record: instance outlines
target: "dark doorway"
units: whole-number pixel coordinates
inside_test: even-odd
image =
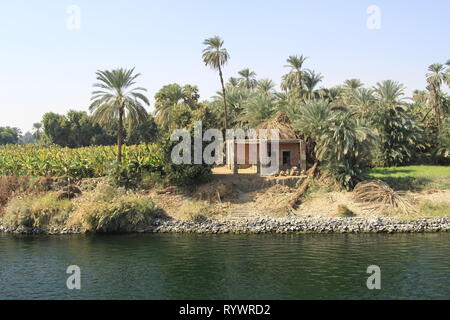
[[[283,151],[282,154],[282,164],[285,165],[290,165],[291,163],[291,151]]]

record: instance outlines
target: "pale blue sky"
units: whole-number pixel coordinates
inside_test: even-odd
[[[393,0],[332,0],[326,1],[276,0],[243,0],[213,1],[200,0],[158,1],[118,0],[5,0],[0,3],[0,38],[1,44],[0,101],[1,105],[0,126],[16,126],[26,131],[48,111],[63,113],[70,109],[87,110],[97,68],[134,67],[142,74],[140,85],[147,88],[149,97],[153,97],[160,87],[168,83],[191,84],[199,86],[202,99],[209,99],[219,87],[217,75],[202,64],[201,55],[203,39],[216,35],[222,36],[232,58],[225,69],[225,77],[235,76],[237,71],[247,67],[255,71],[259,78],[272,78],[278,85],[282,76],[287,70],[283,66],[287,57],[293,54],[303,54],[311,58],[304,65],[325,75],[322,85],[328,87],[337,85],[350,78],[360,78],[366,85],[373,85],[380,80],[393,79],[406,84],[408,93],[417,88],[423,89],[425,85],[424,77],[428,65],[435,62],[444,62],[450,58],[450,0],[421,1]],[[81,10],[81,29],[76,31],[66,28],[66,7],[77,4]],[[366,11],[370,5],[377,5],[381,10],[381,30],[369,30],[365,24],[369,16]]]

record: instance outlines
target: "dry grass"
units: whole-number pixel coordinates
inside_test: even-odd
[[[268,134],[270,134],[271,130],[278,130],[279,134],[279,139],[298,139],[298,137],[291,125],[291,123],[287,115],[282,112],[278,112],[273,118],[263,123],[256,128],[259,129],[264,129],[268,130]]]
[[[353,192],[354,200],[357,202],[363,203],[380,205],[386,209],[392,209],[408,214],[414,213],[415,210],[410,201],[406,197],[404,193],[401,193],[394,190],[386,183],[380,180],[368,180],[359,183],[354,189]]]

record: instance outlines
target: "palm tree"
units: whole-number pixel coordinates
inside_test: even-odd
[[[443,115],[443,110],[442,95],[441,86],[443,82],[448,82],[449,73],[445,69],[444,65],[439,63],[434,63],[428,67],[429,73],[426,74],[428,84],[427,88],[430,93],[430,110],[432,110],[439,124],[441,122],[441,118]]]
[[[241,125],[251,128],[254,128],[263,122],[267,120],[274,114],[275,110],[274,100],[267,95],[258,93],[247,99],[244,105],[244,108],[238,120],[240,121]]]
[[[282,89],[286,91],[295,89],[298,90],[298,95],[301,100],[301,93],[303,89],[303,84],[304,72],[302,69],[304,62],[309,58],[302,55],[299,56],[295,55],[293,56],[289,56],[287,60],[287,64],[284,66],[291,69],[289,73],[283,76]]]
[[[222,67],[226,64],[230,57],[227,51],[223,46],[224,42],[220,37],[216,36],[211,38],[206,39],[203,43],[206,47],[203,51],[203,60],[206,66],[208,66],[215,70],[218,70],[222,88],[224,105],[224,109],[225,115],[224,120],[225,130],[228,129],[228,120],[226,94],[222,71]]]
[[[96,72],[98,83],[94,83],[94,88],[100,88],[92,93],[91,104],[89,108],[93,115],[93,120],[99,124],[106,125],[116,121],[118,126],[117,144],[118,148],[117,159],[118,163],[122,161],[122,150],[124,130],[124,122],[126,120],[131,129],[146,120],[148,115],[142,103],[149,105],[147,97],[143,94],[146,90],[140,87],[134,87],[135,81],[141,74],[134,74],[134,68],[128,70],[120,68],[120,69],[100,71]]]
[[[177,84],[170,84],[162,87],[155,95],[155,118],[158,124],[162,126],[166,126],[169,121],[170,123],[170,113],[173,108],[180,103],[184,101],[185,95],[181,86]]]
[[[41,136],[41,133],[42,123],[41,123],[37,122],[39,123],[34,123],[33,126],[32,131],[34,132],[34,136],[36,140],[39,140]]]
[[[376,100],[374,96],[374,90],[369,88],[358,88],[352,92],[351,100],[349,105],[353,108],[355,113],[359,119],[364,119],[367,113],[371,112],[373,110]]]
[[[249,90],[253,89],[256,85],[257,82],[255,78],[256,77],[256,73],[247,68],[240,71],[238,73],[241,77],[241,82],[244,88],[248,89]]]
[[[304,76],[304,82],[307,92],[307,98],[310,100],[314,98],[314,90],[317,85],[322,81],[323,77],[320,73],[315,74],[315,71],[311,70],[306,70],[306,72]]]
[[[155,115],[157,123],[164,127],[171,121],[170,115],[174,107],[181,104],[185,104],[189,108],[193,110],[197,109],[198,105],[198,101],[200,97],[198,91],[198,87],[191,85],[186,85],[183,87],[177,84],[170,84],[164,86],[156,93],[155,98]]]
[[[264,94],[268,96],[272,96],[275,92],[275,84],[272,80],[268,79],[262,79],[258,81],[257,81],[256,85],[258,92]]]
[[[396,108],[404,103],[404,86],[396,81],[390,80],[386,80],[377,83],[374,90],[375,94],[377,98],[381,104],[387,107]]]
[[[344,83],[344,87],[349,90],[352,91],[357,89],[363,86],[364,84],[360,81],[362,80],[354,78],[352,79],[346,80]]]

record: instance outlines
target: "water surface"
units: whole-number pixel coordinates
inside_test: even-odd
[[[373,234],[237,235],[207,235],[161,234],[106,236],[22,236],[0,235],[0,299],[400,299],[450,299],[450,233],[429,234],[395,234],[391,235]],[[69,291],[66,286],[67,277],[66,270],[69,265],[78,265],[81,269],[82,287],[80,291]],[[368,275],[366,271],[369,265],[378,265],[381,269],[382,290],[372,291],[367,289],[366,282]]]

